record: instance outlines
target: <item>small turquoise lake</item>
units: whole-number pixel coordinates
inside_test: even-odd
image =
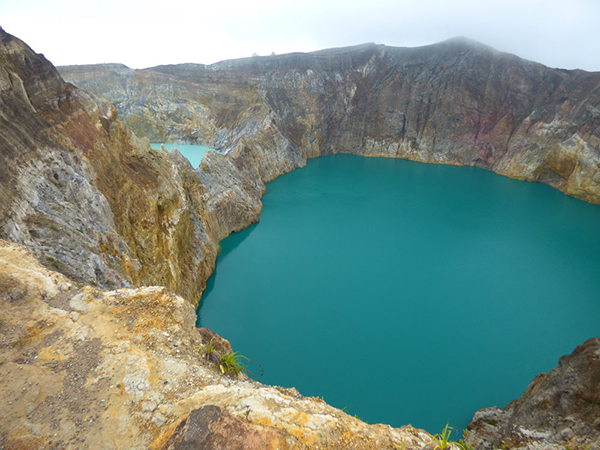
[[[208,146],[195,145],[187,144],[173,144],[151,143],[151,147],[155,149],[160,149],[163,144],[169,152],[175,148],[187,158],[194,169],[198,168],[202,159],[208,150],[216,151]]]
[[[199,309],[199,323],[230,340],[234,350],[262,364],[264,376],[256,378],[263,383],[297,388],[302,395],[323,397],[325,401],[370,423],[386,423],[396,427],[409,423],[435,434],[448,423],[462,434],[477,408],[503,406],[520,396],[536,374],[555,368],[560,358],[591,337],[600,335],[600,207],[571,198],[548,186],[508,179],[477,168],[432,165],[396,159],[363,158],[351,155],[333,155],[310,160],[307,165],[268,183],[260,222],[225,239]],[[251,363],[249,368],[259,375],[260,367]]]

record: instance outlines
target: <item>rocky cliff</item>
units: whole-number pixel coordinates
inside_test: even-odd
[[[213,354],[232,355],[228,342],[205,329],[194,328],[194,309],[205,281],[213,267],[219,240],[259,219],[264,183],[320,154],[346,151],[374,155],[415,157],[448,163],[489,164],[512,157],[492,148],[493,158],[474,158],[473,149],[477,142],[493,142],[502,135],[495,119],[478,124],[478,137],[459,152],[460,126],[449,121],[447,135],[430,135],[440,121],[425,99],[414,106],[418,94],[402,95],[408,81],[424,88],[435,78],[439,61],[447,58],[448,69],[475,54],[485,59],[499,56],[487,48],[455,40],[429,49],[389,49],[372,45],[317,53],[227,62],[208,67],[188,65],[133,72],[121,66],[111,66],[117,77],[106,86],[118,86],[122,76],[127,90],[138,76],[137,88],[149,94],[135,107],[164,109],[167,126],[154,122],[165,135],[177,114],[167,114],[173,91],[198,88],[195,99],[182,101],[182,111],[198,111],[184,122],[201,140],[226,150],[225,154],[210,152],[195,172],[180,154],[153,150],[120,121],[112,105],[64,82],[52,65],[17,39],[0,30],[0,248],[0,390],[6,402],[0,414],[0,448],[435,448],[435,439],[421,430],[366,424],[314,398],[304,398],[296,390],[269,387],[219,368]],[[589,173],[591,151],[597,159],[597,98],[593,92],[596,74],[556,72],[509,57],[506,67],[523,77],[522,90],[537,72],[563,74],[553,89],[560,93],[580,80],[580,86],[565,95],[578,109],[553,110],[558,122],[541,130],[551,114],[536,119],[533,130],[514,131],[529,152],[531,167],[546,167],[546,154],[536,136],[575,165],[560,187],[576,185],[592,200],[597,184]],[[558,422],[568,444],[597,445],[598,437],[586,427],[568,426],[573,409],[560,409],[557,404],[524,399],[529,414],[566,419]],[[508,408],[502,415],[502,434],[473,433],[472,439],[483,446],[515,441],[509,433],[525,419]],[[464,86],[446,88],[460,100],[481,91],[465,82]],[[565,441],[524,440],[523,448],[556,447]],[[501,80],[488,82],[491,93],[517,89]],[[564,371],[589,384],[583,363]],[[551,385],[541,383],[537,396],[552,395]],[[449,111],[467,129],[472,120]],[[535,423],[526,423],[527,430],[542,429]],[[154,80],[176,80],[172,86]],[[517,138],[504,136],[511,147]],[[406,109],[392,109],[406,101]],[[145,120],[155,114],[148,108]],[[575,138],[576,146],[563,143]],[[489,110],[479,105],[478,114]]]
[[[572,354],[561,358],[557,367],[548,373],[539,374],[529,386],[522,397],[512,402],[503,410],[496,408],[488,408],[478,411],[469,427],[471,431],[467,441],[473,448],[491,450],[495,448],[525,448],[572,449],[579,448],[600,449],[600,338],[592,338],[576,348]]]
[[[120,287],[138,285],[160,285],[169,287],[191,299],[197,299],[212,268],[216,247],[216,242],[208,237],[202,220],[204,187],[198,181],[198,177],[183,157],[152,150],[119,121],[114,107],[64,82],[52,65],[10,35],[0,31],[0,196],[0,237],[24,244],[49,268],[60,271],[77,282],[107,287]]]
[[[195,310],[201,290],[214,264],[218,240],[258,219],[264,188],[256,160],[241,147],[230,156],[212,154],[202,171],[195,172],[180,154],[152,150],[146,141],[136,138],[119,119],[113,106],[64,82],[53,66],[21,41],[0,29],[0,238],[0,354],[0,396],[4,402],[0,415],[0,449],[58,448],[208,448],[358,448],[425,448],[433,442],[429,433],[408,426],[396,430],[384,425],[369,425],[314,398],[304,398],[295,390],[264,386],[227,367],[219,358],[233,354],[228,342],[208,330],[195,328]]]
[[[551,69],[464,39],[453,39],[436,45],[417,48],[395,48],[372,44],[305,54],[294,54],[227,61],[208,66],[190,64],[135,70],[113,65],[60,67],[60,71],[66,79],[83,88],[109,99],[138,134],[155,141],[208,144],[221,149],[233,149],[242,146],[261,161],[278,152],[277,158],[259,166],[264,181],[305,162],[306,158],[333,153],[352,153],[371,156],[398,157],[427,162],[477,166],[511,177],[547,183],[569,194],[594,203],[600,203],[600,73]]]

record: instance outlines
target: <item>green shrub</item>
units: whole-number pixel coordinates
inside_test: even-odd
[[[214,363],[220,370],[224,374],[232,374],[236,376],[240,373],[246,371],[246,367],[243,361],[248,359],[237,352],[226,354],[225,353],[221,354],[214,348],[214,339],[210,339],[212,340],[205,346],[198,347],[202,350],[206,352],[206,359]]]

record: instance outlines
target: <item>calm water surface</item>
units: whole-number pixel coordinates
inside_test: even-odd
[[[217,151],[208,146],[195,145],[181,144],[173,144],[151,143],[151,147],[155,149],[160,149],[161,145],[165,145],[165,147],[169,152],[175,148],[187,158],[194,169],[198,168],[202,159],[208,150]]]
[[[230,340],[234,349],[264,366],[263,383],[297,388],[303,395],[320,397],[369,423],[408,424],[439,433],[446,423],[462,431],[478,408],[496,405],[500,407],[520,396],[536,374],[552,369],[560,358],[590,337],[600,335],[600,207],[570,198],[545,185],[512,180],[475,168],[429,165],[407,161],[336,155],[311,160],[306,166],[269,183],[259,223],[222,241],[222,250],[199,311],[199,322]]]

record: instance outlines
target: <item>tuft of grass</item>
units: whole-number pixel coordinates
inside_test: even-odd
[[[247,361],[249,359],[237,352],[226,354],[225,353],[221,354],[214,348],[214,340],[212,339],[207,345],[199,347],[198,348],[206,352],[206,359],[214,363],[220,370],[224,374],[231,374],[235,376],[242,372],[246,372],[246,367],[243,361]]]
[[[468,436],[470,432],[468,429],[465,429],[463,433],[463,437],[459,440],[458,446],[463,450],[474,450],[474,448],[466,443],[466,439]]]
[[[406,443],[403,439],[400,446],[396,445],[398,444],[393,443],[394,449],[395,450],[405,450],[406,448]]]
[[[55,259],[51,257],[46,257],[47,261],[50,266],[56,269],[59,269],[60,267],[60,266],[59,262]]]
[[[246,367],[242,361],[248,359],[237,352],[233,352],[235,353],[221,355],[218,366],[223,374],[233,373],[236,377],[241,372],[245,371]]]
[[[220,359],[220,355],[216,350],[214,347],[214,339],[211,339],[209,343],[207,345],[198,347],[200,350],[205,351],[206,355],[205,354],[206,359],[215,363],[217,363]]]
[[[443,433],[438,433],[433,436],[437,444],[434,450],[444,450],[449,449],[451,445],[450,438],[453,428],[446,424],[442,432]]]

